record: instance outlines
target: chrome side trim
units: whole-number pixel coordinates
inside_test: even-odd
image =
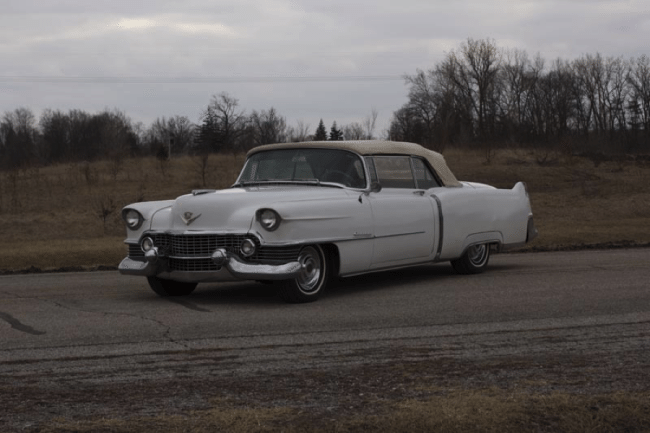
[[[441,200],[435,194],[431,194],[431,197],[433,197],[437,204],[438,210],[439,233],[439,237],[438,246],[435,258],[437,262],[440,258],[443,244],[444,226],[444,217],[442,211]]]
[[[364,271],[346,274],[340,277],[344,278],[356,276],[378,272],[402,269],[436,263],[434,262],[436,261],[428,260],[423,262],[411,263],[402,265],[390,266],[379,268],[374,268]]]
[[[377,236],[374,236],[375,239],[389,238],[394,237],[405,236],[421,234],[427,233],[424,231],[418,231],[416,232],[400,233]]]

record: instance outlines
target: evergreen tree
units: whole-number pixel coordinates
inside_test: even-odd
[[[322,119],[320,119],[320,121],[315,133],[314,137],[314,141],[323,141],[327,140],[327,132]]]
[[[334,121],[330,130],[329,139],[329,140],[334,141],[338,141],[343,140],[343,132],[339,129],[337,127],[336,121]]]

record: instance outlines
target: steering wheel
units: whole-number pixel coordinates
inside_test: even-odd
[[[326,181],[328,181],[342,184],[346,186],[351,187],[354,182],[354,178],[348,174],[340,170],[330,169],[325,177]]]

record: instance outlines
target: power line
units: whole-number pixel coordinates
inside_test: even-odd
[[[210,83],[238,83],[313,82],[362,82],[399,81],[405,78],[400,75],[372,75],[322,76],[288,76],[226,76],[204,77],[168,77],[134,76],[130,77],[106,76],[0,76],[0,82],[13,83],[82,83],[95,84],[111,83],[128,84],[177,84]]]

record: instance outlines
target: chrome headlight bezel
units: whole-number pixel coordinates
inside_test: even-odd
[[[126,224],[127,228],[134,231],[139,229],[142,225],[144,221],[144,217],[141,213],[134,209],[127,208],[122,211],[122,218]]]
[[[243,257],[247,258],[252,256],[256,253],[257,249],[257,246],[254,240],[249,238],[245,238],[242,242],[240,246],[240,253]]]
[[[265,230],[270,231],[275,231],[280,225],[282,220],[279,214],[275,210],[267,208],[257,210],[257,219],[260,224]]]
[[[154,240],[151,237],[147,236],[140,241],[140,246],[142,251],[145,253],[153,249],[155,246]]]

